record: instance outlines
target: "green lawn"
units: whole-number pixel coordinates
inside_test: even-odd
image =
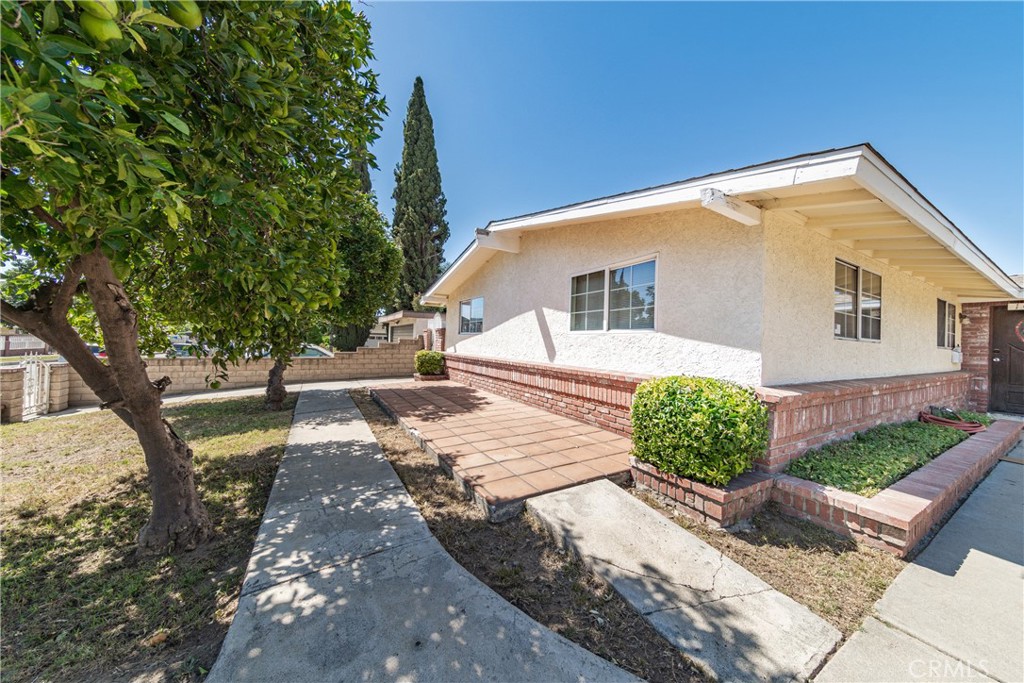
[[[107,679],[143,671],[162,671],[179,680],[201,679],[215,657],[235,610],[240,584],[285,443],[295,399],[292,395],[283,412],[266,413],[259,397],[177,404],[165,410],[166,417],[194,449],[198,488],[217,529],[215,540],[198,551],[163,557],[137,557],[134,551],[135,536],[148,517],[149,501],[143,457],[132,432],[110,413],[102,412],[0,427],[4,495],[0,510],[2,525],[2,650],[5,681]]]
[[[791,475],[869,497],[876,494],[968,437],[966,433],[952,428],[918,422],[882,425],[857,434],[850,440],[830,443],[819,449],[811,451],[790,463],[786,472]]]

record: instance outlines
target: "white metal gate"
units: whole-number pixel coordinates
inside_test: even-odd
[[[29,359],[22,362],[24,370],[23,399],[23,417],[46,414],[48,410],[50,377],[50,365],[42,360]]]

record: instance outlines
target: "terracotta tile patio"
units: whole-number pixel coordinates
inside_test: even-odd
[[[519,512],[526,498],[603,478],[626,479],[629,475],[630,440],[617,434],[455,382],[438,382],[389,385],[371,389],[371,394],[443,468],[453,474],[486,510],[492,522],[506,519]]]

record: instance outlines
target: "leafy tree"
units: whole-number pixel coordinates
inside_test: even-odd
[[[402,250],[403,264],[397,303],[399,309],[411,309],[415,299],[431,285],[440,273],[440,266],[443,260],[443,247],[449,236],[449,230],[446,218],[446,199],[442,190],[435,143],[432,118],[427,105],[422,78],[416,77],[404,124],[404,144],[402,158],[395,171],[393,236]]]
[[[342,309],[331,312],[325,322],[330,343],[334,347],[344,351],[353,351],[365,343],[380,311],[393,304],[401,268],[401,254],[388,239],[382,239],[381,233],[373,229],[359,233],[360,241],[353,250],[356,257],[350,265],[349,291]],[[353,167],[360,180],[360,191],[366,195],[371,202],[375,202],[365,148],[360,156],[353,161]],[[375,224],[383,227],[382,219]]]
[[[218,357],[228,363],[269,349],[275,358],[295,350],[291,330],[297,317],[339,305],[343,289],[335,282],[339,253],[347,251],[329,219],[359,213],[358,179],[343,160],[375,136],[383,110],[372,71],[368,21],[348,4],[336,1],[285,3],[227,0],[195,6],[188,2],[0,2],[2,9],[2,243],[4,258],[29,257],[40,281],[21,303],[2,302],[1,316],[56,347],[102,401],[138,434],[146,459],[154,509],[138,540],[141,551],[192,548],[208,539],[213,528],[195,489],[190,448],[161,417],[161,393],[169,380],[149,381],[140,352],[139,331],[150,319],[180,320],[182,311],[207,340],[220,342]],[[68,316],[81,297],[86,297],[107,349],[108,365],[92,357]]]

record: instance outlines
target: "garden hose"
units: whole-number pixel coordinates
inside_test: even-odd
[[[937,416],[923,410],[919,416],[920,421],[943,426],[951,427],[972,435],[986,430],[985,426],[979,422],[965,421],[958,419],[953,419]]]

